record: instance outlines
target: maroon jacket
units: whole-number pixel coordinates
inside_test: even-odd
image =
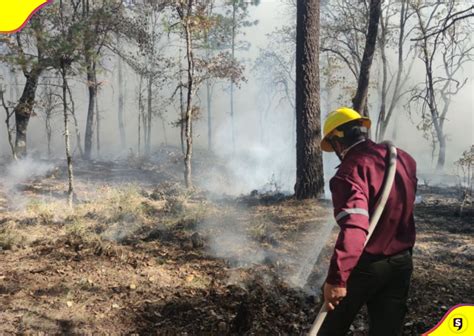
[[[386,205],[374,232],[365,248],[364,244],[368,230],[370,217],[374,211],[375,204],[380,196],[386,167],[387,146],[367,140],[350,149],[344,158],[336,174],[330,181],[334,210],[335,219],[340,227],[340,232],[335,247],[326,281],[330,284],[345,287],[350,274],[363,252],[379,256],[388,256],[393,255],[413,247],[415,240],[415,229],[413,212],[417,182],[416,173],[416,163],[410,155],[398,148],[397,170],[393,186]]]

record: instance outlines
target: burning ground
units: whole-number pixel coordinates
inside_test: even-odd
[[[218,195],[199,189],[189,192],[179,186],[180,158],[170,151],[159,155],[167,158],[160,162],[140,161],[79,163],[76,170],[77,184],[77,205],[74,212],[66,208],[63,192],[66,188],[64,168],[52,166],[32,178],[2,179],[0,198],[0,334],[44,333],[49,334],[105,334],[212,335],[299,335],[307,331],[320,306],[318,290],[324,277],[337,229],[333,228],[330,203],[323,201],[298,202],[276,191],[236,197]],[[461,215],[457,190],[450,188],[420,186],[421,201],[416,208],[418,239],[414,253],[415,268],[404,335],[417,335],[434,326],[452,305],[473,302],[473,205],[465,206]],[[366,335],[366,314],[362,311],[351,328],[351,335]],[[232,177],[222,176],[222,184]]]

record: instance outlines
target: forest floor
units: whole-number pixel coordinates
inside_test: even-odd
[[[198,335],[301,335],[308,330],[321,305],[318,290],[324,277],[337,230],[333,225],[331,203],[325,200],[298,202],[276,191],[266,193],[255,191],[248,195],[237,197],[218,195],[202,190],[186,191],[180,185],[181,159],[170,152],[161,152],[167,158],[157,163],[139,161],[78,163],[76,167],[76,205],[73,211],[65,205],[66,176],[63,167],[50,168],[33,178],[15,178],[4,169],[0,182],[0,334],[115,334]],[[460,215],[458,193],[454,188],[420,186],[421,202],[416,206],[417,242],[414,252],[415,267],[403,335],[418,335],[434,326],[451,306],[461,303],[473,303],[474,207],[469,203]],[[352,325],[350,335],[367,335],[367,316],[363,310]]]

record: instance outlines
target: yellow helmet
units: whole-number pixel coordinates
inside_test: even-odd
[[[321,142],[321,149],[327,152],[331,152],[335,151],[328,140],[329,136],[336,135],[341,137],[344,135],[332,134],[337,132],[336,128],[342,125],[355,120],[361,120],[364,127],[370,129],[371,125],[371,121],[369,118],[361,116],[359,113],[352,109],[347,107],[342,107],[338,109],[329,113],[324,123],[323,134],[323,138]]]

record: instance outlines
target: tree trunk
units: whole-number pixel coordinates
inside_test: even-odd
[[[382,13],[380,15],[380,20],[381,32],[380,36],[379,45],[382,62],[382,81],[381,98],[381,102],[379,114],[376,127],[376,136],[377,141],[382,141],[385,132],[386,122],[386,111],[388,72],[388,62],[385,50],[387,33]]]
[[[212,106],[211,83],[210,78],[206,79],[206,104],[207,112],[208,142],[208,151],[211,152],[212,150]],[[206,40],[206,60],[210,60],[211,56],[210,51],[210,45],[209,34],[207,33],[205,38]],[[209,15],[211,15],[212,7],[208,14]]]
[[[11,126],[10,125],[11,117],[13,116],[13,112],[10,112],[10,108],[7,105],[4,98],[4,91],[0,91],[0,101],[1,101],[5,111],[6,115],[5,121],[7,132],[8,142],[11,150],[12,156],[15,161],[17,160],[17,156],[15,150],[15,146],[13,142],[13,130]]]
[[[92,144],[93,140],[94,126],[95,101],[97,94],[97,89],[96,66],[95,61],[89,59],[86,51],[87,73],[87,81],[89,97],[87,118],[86,123],[85,139],[84,158],[86,161],[91,159]]]
[[[146,129],[146,135],[145,152],[147,156],[149,156],[151,151],[151,133],[152,111],[152,89],[153,81],[152,76],[150,73],[148,78],[147,93],[147,108]]]
[[[143,75],[140,75],[139,85],[138,98],[138,123],[137,127],[138,129],[137,138],[138,136],[137,143],[137,148],[138,156],[140,156],[141,152],[141,118],[143,114],[143,97],[142,93],[143,83]]]
[[[443,130],[443,121],[440,117],[436,100],[436,96],[435,85],[433,75],[433,69],[432,56],[429,51],[428,46],[428,39],[426,30],[422,27],[423,39],[422,49],[423,55],[423,61],[425,65],[426,77],[425,81],[427,86],[426,88],[427,96],[426,100],[431,116],[432,127],[434,128],[440,147],[437,165],[437,170],[442,170],[445,162],[445,155],[446,141]],[[420,21],[421,23],[421,18],[419,12],[417,12]],[[434,138],[432,142],[435,142]]]
[[[169,145],[168,144],[168,142],[166,130],[166,121],[163,115],[160,116],[162,127],[163,133],[163,137],[165,146]]]
[[[137,153],[139,157],[141,154],[141,114],[139,110],[138,117],[138,124],[137,129],[138,127],[137,137],[138,135],[137,144]]]
[[[96,121],[96,141],[97,157],[100,157],[101,151],[101,140],[100,135],[101,123],[100,119],[99,102],[99,98],[98,93],[97,91],[97,96],[95,101]]]
[[[183,88],[183,84],[180,80],[180,130],[180,137],[181,147],[183,155],[187,154],[186,153],[185,146],[185,116],[184,99]],[[181,75],[181,70],[180,73]]]
[[[71,104],[70,112],[73,119],[75,130],[76,139],[77,145],[78,148],[80,153],[80,157],[84,157],[84,153],[82,147],[82,143],[79,124],[75,113],[75,105],[70,87],[69,87],[68,83],[66,83],[68,92],[69,99]]]
[[[184,175],[186,188],[192,188],[192,159],[193,145],[192,122],[193,111],[192,104],[194,85],[194,57],[193,53],[191,29],[190,24],[193,0],[188,0],[188,6],[184,25],[186,45],[187,66],[187,99],[186,106],[185,127],[186,147],[186,151],[184,160],[185,168]]]
[[[437,163],[436,170],[441,171],[444,169],[446,153],[446,137],[444,134],[444,127],[445,117],[449,109],[451,103],[451,99],[449,95],[445,93],[449,85],[449,81],[447,81],[442,91],[441,98],[444,104],[443,109],[439,118],[439,122],[437,128],[436,128],[439,145],[439,150]]]
[[[297,0],[297,7],[296,66],[296,126],[297,134],[296,151],[297,151],[295,196],[299,199],[315,198],[324,193],[324,187],[322,153],[320,148],[321,134],[320,107],[319,58],[319,43],[320,13],[319,0]]]
[[[118,54],[118,90],[119,94],[118,105],[118,124],[120,136],[120,142],[122,150],[126,147],[126,137],[124,123],[124,87],[125,83],[123,79],[123,70],[122,59]],[[119,40],[117,37],[117,41],[119,44]]]
[[[231,125],[232,147],[233,153],[235,153],[236,142],[235,137],[235,130],[234,107],[234,84],[231,79],[230,86],[230,109]],[[231,52],[231,56],[233,61],[235,61],[235,49],[236,27],[236,12],[237,0],[232,0],[232,29]]]
[[[65,60],[62,60],[62,69],[61,73],[62,77],[63,108],[64,124],[65,149],[67,161],[68,179],[68,203],[71,208],[73,205],[73,196],[74,192],[73,181],[74,180],[73,173],[73,168],[71,152],[70,145],[70,141],[68,121],[67,95],[67,88],[66,69]]]
[[[10,102],[17,101],[17,100],[20,94],[19,93],[19,89],[17,73],[16,74],[15,70],[11,69],[10,72],[10,80],[13,84],[14,85],[10,85],[10,93],[9,91],[10,98]]]
[[[380,126],[378,126],[379,132],[377,137],[378,141],[382,141],[384,139],[386,131],[390,122],[393,113],[398,103],[401,96],[400,92],[403,85],[401,78],[404,68],[404,63],[403,46],[405,35],[405,24],[407,20],[407,14],[406,4],[407,0],[401,0],[400,17],[400,28],[398,39],[398,65],[395,84],[389,107],[387,112],[385,112],[382,120]],[[392,136],[392,140],[395,140],[396,130],[395,128]],[[386,30],[382,33],[386,34]]]
[[[441,135],[438,137],[439,147],[439,152],[436,169],[439,171],[441,171],[444,169],[446,153],[446,140],[445,136]]]
[[[46,119],[46,127],[47,145],[48,157],[50,160],[52,152],[51,149],[51,141],[52,135],[51,122],[50,117],[51,119],[51,112],[47,112]]]
[[[38,82],[43,69],[41,68],[35,68],[25,75],[26,80],[23,92],[17,104],[14,109],[16,128],[15,152],[18,158],[26,157],[27,152],[27,129],[30,118],[32,114]]]
[[[208,151],[212,151],[213,144],[212,141],[212,110],[211,103],[212,105],[211,88],[210,81],[211,80],[207,79],[206,84],[207,111],[208,121]]]
[[[370,70],[376,45],[378,27],[381,11],[381,4],[382,0],[370,0],[369,17],[369,21],[366,42],[359,75],[357,91],[353,99],[353,108],[363,115],[369,117],[367,106],[367,99],[370,75]]]

